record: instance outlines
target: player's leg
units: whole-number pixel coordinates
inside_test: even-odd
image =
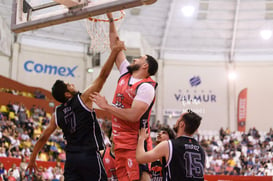
[[[136,160],[136,151],[134,150],[129,150],[131,151],[127,151],[126,155],[127,161],[126,168],[130,181],[140,180],[141,178],[142,173],[140,167],[139,163]]]
[[[115,157],[116,173],[119,181],[129,181],[128,173],[126,169],[127,161],[126,157],[124,157],[124,153],[126,152],[122,151],[119,151],[121,150],[117,151],[116,149],[115,153]]]
[[[78,180],[85,181],[89,181],[91,177],[94,181],[97,180],[107,181],[107,177],[99,154],[95,152],[91,152],[85,151],[87,152],[73,153],[68,153],[67,156],[67,160],[69,160],[68,165],[66,162],[64,177],[65,175],[65,181],[80,181]]]
[[[77,171],[77,166],[74,162],[76,156],[77,158],[77,154],[68,152],[66,154],[66,160],[64,170],[64,180],[67,181],[76,181],[81,179],[81,178]]]
[[[85,152],[83,155],[83,160],[81,161],[82,165],[82,167],[79,167],[79,174],[80,172],[82,179],[80,180],[85,181],[90,181],[90,178],[95,181],[97,180],[102,181],[107,181],[107,177],[100,154],[98,153],[93,153]]]

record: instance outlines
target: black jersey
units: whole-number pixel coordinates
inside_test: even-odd
[[[162,164],[160,160],[157,160],[151,163],[151,181],[161,181],[163,180],[162,169]]]
[[[80,98],[81,93],[79,93],[65,103],[60,105],[56,109],[56,121],[57,125],[61,128],[64,134],[64,138],[66,139],[67,143],[65,151],[75,152],[90,151],[98,151],[104,149],[104,145],[102,133],[95,114],[94,110],[91,110],[86,107]]]
[[[176,139],[168,141],[169,147],[170,152],[168,161],[166,165],[166,172],[164,180],[177,181],[204,181],[205,154],[204,150],[202,148],[199,144],[194,138],[183,136],[180,137]]]

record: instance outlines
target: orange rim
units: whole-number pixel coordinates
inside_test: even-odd
[[[103,19],[90,17],[88,18],[90,21],[97,22],[109,22],[109,19]],[[125,14],[125,13],[122,9],[120,12],[120,15],[121,13],[120,17],[112,19],[114,20],[112,21],[118,21],[124,18]]]

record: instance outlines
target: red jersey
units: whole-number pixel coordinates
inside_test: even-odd
[[[114,116],[112,118],[112,129],[113,139],[115,143],[115,150],[120,149],[126,149],[135,150],[137,145],[138,135],[139,129],[142,127],[146,127],[150,132],[149,120],[151,111],[155,98],[154,99],[146,112],[142,116],[140,120],[136,122],[131,122],[124,120],[118,118]],[[129,86],[129,82],[132,75],[130,73],[126,73],[120,77],[118,83],[113,101],[113,103],[116,107],[123,108],[130,108],[135,97],[137,93],[137,90],[140,85],[144,83],[150,83],[156,89],[157,83],[149,77],[141,80]],[[148,150],[152,149],[152,143],[150,138],[150,142],[148,144]]]
[[[111,153],[111,147],[108,146],[105,151],[102,157],[103,157],[103,162],[107,176],[108,180],[115,181],[113,180],[117,180],[116,170],[115,163],[115,158]]]

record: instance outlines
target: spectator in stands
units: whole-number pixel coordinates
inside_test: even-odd
[[[9,138],[11,141],[10,149],[12,149],[20,146],[21,142],[20,144],[20,141],[18,137],[18,134],[14,132],[15,133],[12,133],[9,137]]]
[[[218,146],[218,143],[216,141],[214,136],[213,136],[211,141],[210,142],[212,145],[217,146]]]
[[[40,111],[39,106],[33,105],[30,110],[30,114],[31,118],[33,118],[34,121],[38,121],[39,119],[39,115]]]
[[[40,90],[36,89],[33,94],[34,94],[34,97],[38,99],[45,99],[45,95],[43,94],[42,93]]]
[[[157,120],[156,124],[155,129],[158,130],[160,129],[162,125],[161,125],[159,120]]]
[[[6,147],[7,148],[8,148],[11,142],[11,141],[8,136],[9,136],[10,132],[9,134],[9,130],[10,128],[9,127],[10,121],[7,121],[5,126],[7,126],[3,129],[2,133],[2,137],[0,141],[0,142],[5,149],[5,150],[2,150],[2,154],[0,149],[0,155],[6,153]]]
[[[103,138],[105,146],[111,146],[111,143],[109,135],[111,135],[109,132],[108,128],[107,130],[108,124],[107,126],[108,122],[107,120],[101,120],[100,118],[101,124],[100,123],[103,134]]]
[[[19,111],[26,111],[26,108],[24,104],[22,102],[19,107]]]
[[[64,150],[62,149],[58,156],[58,160],[61,162],[65,162],[66,158],[66,155]]]
[[[20,171],[16,165],[17,164],[13,163],[12,166],[8,171],[9,178],[8,179],[12,178],[13,177],[14,177],[16,181],[20,181]]]
[[[0,120],[1,122],[4,118],[4,115],[1,111],[0,113]]]
[[[42,135],[42,130],[40,126],[38,124],[36,125],[35,126],[33,133],[33,139],[35,139],[35,140],[40,137],[41,133]]]
[[[17,113],[19,123],[21,126],[21,127],[25,124],[27,124],[28,120],[26,120],[30,117],[27,115],[27,111],[24,105],[24,104],[21,103],[21,104],[18,110],[18,115]]]
[[[1,147],[0,148],[0,157],[7,157],[6,150],[7,149],[3,146]]]
[[[13,149],[9,148],[9,153],[10,151],[9,156],[19,158],[21,158],[21,154],[22,156],[19,146],[15,147]]]
[[[1,161],[0,164],[0,181],[1,181],[1,178],[3,181],[6,180],[7,180],[7,170],[5,168],[3,163]]]
[[[25,172],[27,167],[27,164],[26,159],[23,155],[21,158],[20,166],[19,164],[20,172]]]
[[[13,170],[11,170],[8,174],[8,176],[7,181],[18,181],[16,179],[13,175]]]
[[[58,154],[58,150],[57,143],[55,142],[51,142],[50,147],[50,152],[53,157],[54,160],[56,160],[56,157],[57,159],[59,152]]]
[[[21,155],[25,157],[26,159],[30,157],[31,152],[29,147],[27,147],[24,145],[21,146],[23,147],[21,151]]]
[[[221,152],[225,149],[229,150],[231,154],[229,154],[229,160],[226,159],[227,154],[221,155],[221,158],[217,158],[216,160],[221,161],[217,164],[222,165],[221,169],[221,173],[225,173],[231,175],[260,175],[269,174],[273,175],[272,170],[272,150],[271,152],[272,146],[267,142],[272,139],[265,139],[271,137],[270,132],[266,133],[264,138],[260,140],[261,135],[257,129],[251,128],[247,134],[243,133],[237,133],[233,132],[227,133],[223,142],[219,142],[218,147],[215,148]],[[212,158],[208,165],[208,170],[207,174],[211,174],[216,170],[214,161],[218,154],[214,153],[216,154],[212,154]],[[227,138],[229,138],[228,140],[224,140]]]
[[[42,173],[42,178],[45,180],[49,180],[53,179],[52,167],[47,168],[45,167],[44,166]]]
[[[39,115],[39,117],[46,117],[46,110],[45,112],[44,108],[40,108],[39,112],[40,110]]]
[[[55,172],[57,175],[59,174],[60,175],[64,174],[63,173],[63,168],[60,161],[57,161],[56,164],[55,168],[54,166]]]
[[[15,110],[13,109],[13,105],[10,100],[7,105],[6,105],[8,109],[8,112],[15,112]]]
[[[13,95],[19,95],[20,92],[18,90],[12,89],[11,92]]]
[[[239,164],[237,162],[236,164],[233,168],[233,171],[229,174],[232,175],[240,175],[241,169]]]
[[[213,168],[213,173],[217,174],[215,175],[219,175],[223,174],[223,172],[221,166],[222,165],[220,165],[216,162],[215,161],[215,166]]]
[[[156,125],[156,123],[157,122],[153,121],[150,127],[151,127],[151,132],[157,132]]]
[[[41,125],[42,125],[42,129],[45,129],[46,127],[49,123],[50,119],[47,117],[43,117]]]
[[[221,127],[220,131],[219,132],[220,138],[222,142],[226,134],[223,128]]]
[[[49,157],[48,159],[49,156],[47,152],[46,153],[45,149],[42,149],[41,152],[38,157],[38,160],[43,161],[48,161]]]
[[[27,115],[25,110],[20,110],[18,113],[18,121],[21,127],[23,127],[23,125],[26,125],[27,121]]]
[[[27,130],[24,130],[24,133],[21,134],[21,139],[22,141],[26,141],[30,139],[29,135]]]
[[[43,166],[38,166],[40,167],[36,169],[38,170],[34,173],[34,179],[32,180],[39,181],[43,181],[42,175],[43,171]]]
[[[18,102],[14,102],[13,107],[13,111],[14,109],[15,114],[17,114],[19,110],[19,103]]]

